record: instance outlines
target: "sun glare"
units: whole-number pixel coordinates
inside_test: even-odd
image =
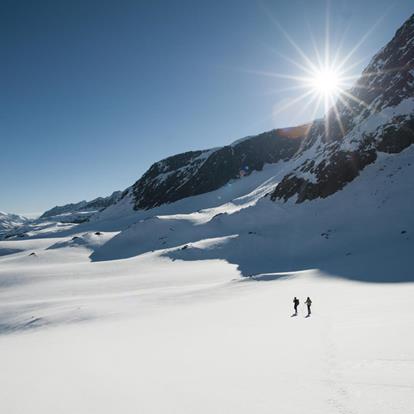
[[[340,78],[339,74],[335,71],[330,69],[326,69],[315,72],[314,76],[311,80],[311,86],[314,90],[317,93],[324,96],[328,96],[334,98],[338,94],[339,90],[340,82]]]
[[[271,71],[253,70],[246,71],[261,76],[275,77],[286,80],[286,87],[276,89],[269,92],[277,94],[291,94],[291,96],[276,104],[271,116],[275,118],[282,113],[289,113],[289,117],[294,111],[294,116],[298,119],[305,114],[310,120],[322,116],[325,120],[325,130],[328,135],[332,116],[335,117],[343,133],[345,132],[339,112],[342,107],[350,108],[350,103],[367,106],[354,91],[365,87],[362,85],[354,82],[362,76],[354,71],[363,60],[355,60],[355,54],[366,39],[381,22],[382,17],[367,31],[347,54],[342,50],[345,32],[336,44],[332,44],[332,37],[330,33],[329,9],[327,7],[325,33],[325,40],[317,43],[313,34],[310,30],[309,33],[310,44],[305,48],[300,47],[292,37],[272,15],[268,10],[268,16],[289,43],[296,57],[284,55],[270,46],[270,50],[291,65],[293,72],[283,73]]]

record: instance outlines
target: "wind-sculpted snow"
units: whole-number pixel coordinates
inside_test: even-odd
[[[53,249],[60,249],[70,247],[76,248],[81,247],[92,250],[98,248],[104,244],[108,241],[108,236],[102,232],[96,231],[97,232],[79,234],[75,235],[69,239],[64,239],[63,241],[59,241],[53,244],[47,248],[48,250]],[[109,239],[113,236],[112,234]]]

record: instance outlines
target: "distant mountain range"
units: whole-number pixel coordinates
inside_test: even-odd
[[[20,215],[7,213],[3,212],[0,211],[0,238],[6,234],[14,229],[15,229],[28,222],[29,222],[29,219],[25,217]]]
[[[90,216],[103,209],[118,202],[122,196],[122,191],[115,191],[110,196],[104,197],[99,197],[90,201],[83,201],[76,203],[67,204],[62,206],[56,206],[42,214],[39,218],[39,220],[50,219],[58,219],[64,222],[77,222],[79,223],[87,220]]]

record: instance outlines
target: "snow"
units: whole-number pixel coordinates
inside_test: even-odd
[[[168,264],[156,261],[149,266],[154,270],[149,277],[145,266],[134,279],[132,269],[126,271],[125,263],[118,267],[121,280],[105,288],[111,290],[125,283],[122,291],[108,295],[100,290],[82,298],[71,293],[68,285],[66,298],[48,306],[61,315],[68,313],[68,308],[84,308],[93,316],[109,313],[109,319],[78,322],[73,309],[72,318],[62,317],[62,324],[53,329],[41,329],[0,337],[0,358],[3,368],[0,375],[1,407],[8,413],[103,413],[198,413],[305,412],[313,414],[340,412],[387,414],[409,412],[414,402],[413,339],[406,332],[414,327],[411,309],[413,285],[363,284],[332,278],[313,270],[291,274],[274,274],[273,278],[240,281],[233,267],[218,262],[196,263],[187,268],[185,262]],[[308,294],[313,300],[313,316],[306,320],[302,303],[298,317],[291,318],[291,297],[298,296],[302,302]],[[122,279],[135,284],[134,289]],[[173,286],[168,284],[168,278],[173,279]],[[134,259],[134,265],[144,265]],[[120,317],[120,309],[127,314]]]
[[[218,190],[146,211],[131,213],[129,196],[91,222],[75,226],[32,228],[31,238],[0,241],[0,409],[7,414],[32,413],[88,414],[93,413],[288,413],[329,414],[334,413],[397,414],[410,412],[414,404],[414,315],[411,311],[414,286],[411,255],[414,247],[413,188],[414,149],[413,145],[399,154],[379,154],[376,162],[366,167],[355,180],[331,197],[301,204],[272,202],[265,196],[298,160],[269,165]],[[305,319],[303,302],[308,295],[314,300],[312,316]],[[291,318],[293,296],[301,300],[300,315]],[[126,215],[117,218],[121,207]]]

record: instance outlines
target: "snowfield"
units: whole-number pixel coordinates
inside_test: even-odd
[[[2,336],[0,340],[1,365],[0,390],[2,412],[13,413],[167,413],[275,413],[408,413],[414,405],[414,363],[412,298],[414,293],[413,284],[375,284],[347,281],[313,270],[294,273],[258,276],[254,279],[240,279],[234,266],[217,261],[168,263],[159,259],[126,259],[120,266],[115,264],[106,269],[96,263],[93,274],[85,262],[83,275],[81,264],[61,266],[52,274],[33,275],[32,282],[37,302],[18,294],[2,309],[20,309],[33,317],[32,325],[41,326],[44,318],[57,324],[55,328],[27,330]],[[292,317],[291,298],[296,295],[302,300],[308,295],[313,299],[313,315],[306,320],[302,303],[298,317]]]
[[[102,212],[96,220],[76,226],[33,227],[26,238],[0,241],[0,412],[9,414],[26,413],[98,414],[115,413],[213,413],[402,414],[414,410],[414,315],[411,308],[414,295],[412,256],[414,244],[413,189],[414,146],[396,155],[382,154],[351,183],[333,196],[300,204],[273,202],[266,195],[283,176],[284,163],[272,165],[208,194],[192,197],[154,209],[121,215],[115,208],[127,209],[128,199]],[[313,299],[312,316],[305,319],[304,301],[308,295]],[[294,295],[301,300],[299,316],[292,316]]]

